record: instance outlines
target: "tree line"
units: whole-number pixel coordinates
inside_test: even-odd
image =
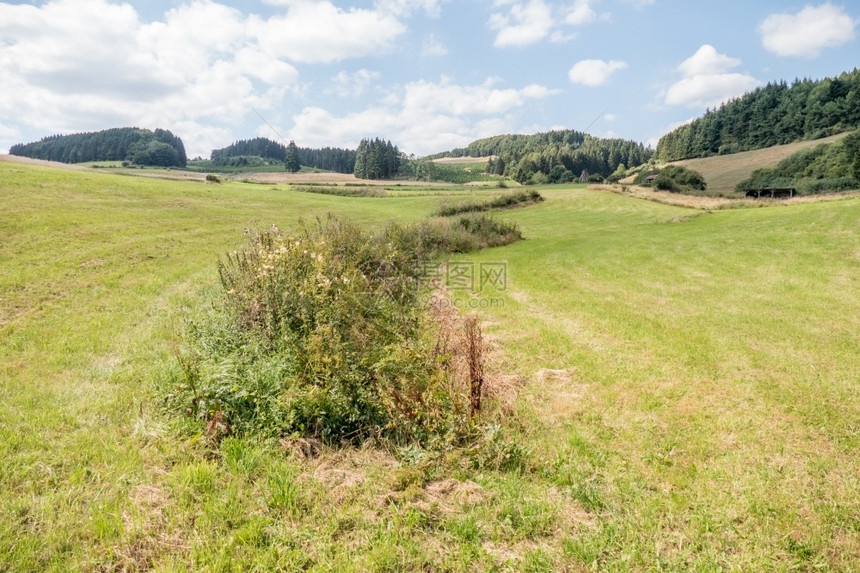
[[[487,173],[508,176],[521,183],[553,183],[568,182],[579,177],[584,173],[607,177],[618,169],[619,165],[634,167],[647,162],[653,155],[652,150],[637,142],[619,139],[602,139],[574,130],[557,130],[529,135],[500,135],[474,141],[466,147],[435,155],[429,158],[452,157],[476,157],[495,156],[488,162]]]
[[[704,116],[663,136],[658,143],[657,158],[661,161],[670,161],[752,150],[807,139],[817,139],[860,127],[860,70],[856,69],[838,76],[817,81],[796,79],[790,86],[784,81],[768,84],[712,110],[707,110]]]
[[[186,152],[182,140],[167,130],[159,129],[153,131],[133,127],[129,128],[116,128],[95,132],[90,132],[67,135],[52,135],[33,143],[13,145],[10,149],[10,154],[38,159],[68,163],[78,163],[98,161],[127,161],[140,165],[171,167],[185,167],[187,160]]]
[[[215,165],[235,165],[240,157],[258,157],[285,163],[289,159],[292,167],[294,157],[287,157],[289,146],[265,138],[259,137],[253,139],[237,141],[227,147],[211,151],[210,157]],[[348,174],[354,172],[356,151],[354,150],[327,147],[319,149],[296,147],[298,161],[301,166]]]

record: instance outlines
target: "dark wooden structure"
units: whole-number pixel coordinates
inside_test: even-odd
[[[777,198],[791,198],[796,194],[796,190],[793,188],[759,188],[755,189],[745,189],[745,196],[749,198],[754,198],[758,199],[763,197],[776,199]]]

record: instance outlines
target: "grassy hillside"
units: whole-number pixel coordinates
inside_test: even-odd
[[[520,222],[526,241],[464,258],[461,263],[506,263],[507,290],[482,293],[504,301],[482,312],[493,348],[495,390],[515,397],[509,416],[521,426],[523,451],[500,450],[497,454],[522,460],[510,471],[482,470],[455,458],[428,465],[414,452],[394,455],[365,447],[304,458],[298,450],[228,438],[215,448],[182,433],[156,402],[156,389],[179,375],[170,349],[183,315],[205,311],[216,282],[217,255],[243,243],[243,227],[284,226],[331,210],[366,224],[422,218],[440,205],[433,194],[346,198],[236,182],[218,186],[0,163],[0,571],[398,571],[719,570],[853,569],[860,558],[859,366],[860,340],[860,199],[710,213],[573,187],[542,189],[546,202],[501,215]]]
[[[848,132],[817,140],[797,142],[785,145],[779,145],[763,149],[732,154],[672,162],[668,165],[680,165],[698,171],[704,176],[707,183],[708,193],[725,194],[733,194],[735,186],[740,182],[750,177],[753,171],[757,169],[772,167],[784,159],[801,150],[811,148],[826,143],[837,141],[848,135]]]

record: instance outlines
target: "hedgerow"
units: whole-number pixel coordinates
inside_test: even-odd
[[[545,199],[536,191],[531,190],[508,193],[489,200],[454,203],[443,202],[436,214],[440,216],[449,216],[457,214],[473,212],[483,212],[493,210],[509,208],[532,203],[542,202]]]

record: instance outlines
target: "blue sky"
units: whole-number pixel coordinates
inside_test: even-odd
[[[860,65],[857,29],[860,24],[860,2],[613,0],[278,0],[238,2],[231,0],[53,0],[0,2],[0,153],[14,143],[34,141],[47,135],[128,126],[170,129],[182,138],[191,158],[256,135],[279,139],[261,116],[283,137],[305,147],[355,147],[362,137],[387,137],[406,152],[423,155],[462,146],[475,139],[502,133],[531,133],[558,128],[584,130],[601,137],[620,137],[654,145],[662,134],[724,101],[771,81],[831,77]]]

